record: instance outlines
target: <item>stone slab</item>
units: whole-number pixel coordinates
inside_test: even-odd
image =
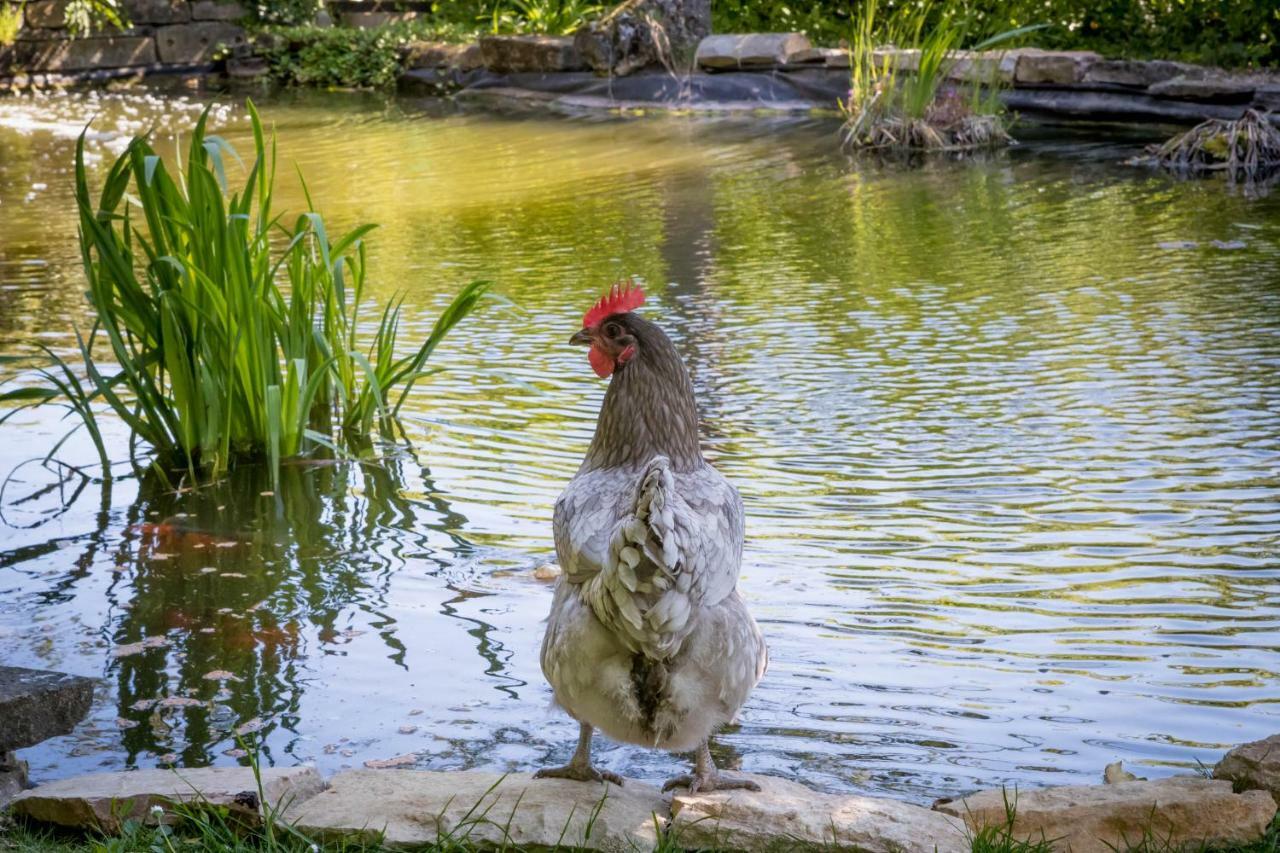
[[[1231,783],[1195,777],[1174,777],[1156,781],[1130,781],[1107,785],[1055,787],[1028,791],[986,790],[961,799],[938,801],[933,808],[943,813],[964,819],[972,830],[1006,824],[1006,796],[1017,810],[1011,833],[1017,841],[1052,841],[1057,849],[1078,853],[1111,853],[1139,843],[1147,833],[1171,849],[1199,845],[1218,847],[1249,843],[1261,839],[1276,812],[1276,803],[1264,792],[1233,793]]]
[[[92,701],[94,682],[90,679],[63,673],[14,667],[0,667],[0,744],[0,753],[35,745],[49,738],[69,733],[88,712]]]
[[[765,68],[784,65],[791,61],[791,57],[804,54],[813,48],[810,40],[801,33],[725,34],[708,36],[699,43],[695,57],[698,67],[711,70],[724,70],[746,68]]]
[[[1160,82],[1182,75],[1192,76],[1205,74],[1207,70],[1191,64],[1162,60],[1144,61],[1136,60],[1116,59],[1114,60],[1100,60],[1092,64],[1085,73],[1084,82],[1089,84],[1112,85],[1143,89]]]
[[[479,42],[484,67],[497,73],[542,72],[565,72],[585,69],[586,65],[575,47],[573,36],[520,35],[491,35],[482,37]]]
[[[17,795],[12,804],[13,813],[41,823],[77,829],[118,833],[122,821],[133,818],[155,823],[155,817],[149,812],[152,806],[170,807],[175,803],[205,802],[227,807],[238,816],[253,822],[260,816],[257,788],[251,767],[216,767],[175,770],[151,769],[79,776],[48,783]],[[261,770],[263,790],[268,802],[275,808],[287,808],[313,797],[323,789],[325,783],[313,766],[289,768],[265,768]]]
[[[126,17],[131,24],[164,24],[183,23],[191,20],[192,14],[190,4],[185,0],[122,0],[122,7]]]
[[[1102,58],[1092,51],[1027,51],[1018,54],[1014,76],[1015,85],[1070,85],[1082,82],[1091,66]]]
[[[1180,75],[1151,85],[1147,90],[1150,94],[1159,97],[1225,103],[1235,103],[1246,104],[1252,100],[1257,84],[1248,79],[1219,76],[1196,77]]]
[[[65,26],[65,12],[70,0],[30,0],[24,6],[24,15],[26,26],[34,28],[60,28]]]
[[[177,64],[196,64],[214,61],[221,49],[234,49],[247,44],[246,36],[240,27],[225,22],[204,21],[187,24],[161,27],[155,31],[156,51],[161,62]]]
[[[1280,733],[1267,738],[1242,745],[1230,750],[1214,768],[1213,775],[1215,779],[1229,780],[1237,790],[1260,790],[1269,792],[1280,805]]]
[[[232,22],[237,21],[245,17],[247,13],[243,6],[237,2],[222,2],[222,0],[192,0],[191,5],[191,19],[198,21],[217,21]]]
[[[409,69],[430,68],[444,68],[458,65],[466,51],[475,46],[442,42],[413,42],[405,47],[405,67]]]
[[[671,802],[672,826],[681,847],[688,849],[732,849],[752,852],[778,849],[780,842],[797,849],[827,849],[854,850],[863,853],[900,853],[904,851],[935,851],[939,853],[967,853],[968,849],[963,822],[928,809],[894,800],[851,795],[830,795],[818,793],[795,782],[755,774],[749,777],[761,785],[761,792],[739,790],[691,795],[676,793]]]
[[[530,774],[502,774],[480,771],[433,772],[389,769],[348,771],[334,775],[326,791],[288,810],[283,818],[316,840],[344,838],[380,839],[393,849],[431,845],[444,836],[480,846],[505,846],[519,849],[569,847],[599,850],[653,850],[657,841],[654,814],[662,818],[668,810],[659,790],[630,780],[621,787],[556,779],[533,779]]]
[[[4,809],[11,800],[26,788],[28,777],[28,764],[10,752],[0,752],[0,810]]]

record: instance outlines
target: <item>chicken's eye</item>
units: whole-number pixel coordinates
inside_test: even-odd
[[[618,338],[621,334],[621,329],[619,325],[611,322],[605,325],[604,330],[606,336],[610,338]]]

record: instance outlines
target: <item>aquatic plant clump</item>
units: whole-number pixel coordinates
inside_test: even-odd
[[[856,148],[955,151],[1004,146],[1012,141],[1007,132],[1008,123],[1000,98],[1000,56],[980,52],[1038,28],[1026,27],[1001,33],[981,41],[971,51],[961,50],[972,24],[962,9],[947,7],[940,22],[928,17],[921,8],[905,7],[878,24],[879,0],[863,0],[849,46],[851,75],[848,99],[840,104],[845,117],[843,138],[846,145]],[[963,88],[950,82],[962,76],[967,82]]]
[[[219,476],[240,461],[265,460],[278,473],[280,460],[322,448],[341,455],[367,449],[374,432],[393,438],[400,409],[416,382],[430,374],[424,365],[444,336],[475,308],[489,283],[468,283],[444,310],[426,339],[403,352],[400,347],[401,299],[384,306],[373,323],[365,322],[366,236],[375,226],[362,225],[331,241],[319,214],[310,209],[287,226],[272,208],[276,152],[250,102],[255,156],[242,189],[229,191],[226,171],[238,157],[226,140],[206,132],[207,109],[194,128],[186,159],[172,170],[145,137],[136,137],[108,171],[99,199],[91,199],[82,134],[77,147],[75,178],[82,259],[96,321],[87,334],[77,333],[83,370],[76,370],[46,347],[52,365],[39,371],[48,385],[1,394],[0,401],[61,403],[76,414],[94,442],[106,476],[110,476],[110,457],[97,422],[97,412],[106,407],[131,428],[130,459],[135,461],[139,442],[149,447],[156,472],[186,471],[192,481]]]
[[[1149,151],[1152,160],[1161,167],[1181,172],[1225,172],[1233,179],[1256,179],[1280,170],[1280,130],[1255,110],[1247,110],[1236,120],[1211,119]]]

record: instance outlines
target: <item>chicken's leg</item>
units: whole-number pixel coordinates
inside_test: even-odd
[[[740,789],[755,791],[761,791],[759,784],[751,780],[725,774],[718,771],[714,764],[707,741],[703,741],[696,753],[694,773],[674,777],[664,784],[663,791],[667,791],[677,787],[687,787],[690,794],[719,790]]]
[[[623,778],[611,772],[598,770],[590,764],[590,747],[594,728],[586,723],[580,723],[580,732],[578,744],[573,756],[568,764],[561,767],[540,769],[534,774],[534,778],[560,778],[584,781],[610,782],[619,786],[623,785]]]

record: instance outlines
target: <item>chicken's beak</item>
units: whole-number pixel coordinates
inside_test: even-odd
[[[584,328],[573,335],[569,340],[570,344],[575,345],[590,346],[593,342],[592,334],[589,329]]]

